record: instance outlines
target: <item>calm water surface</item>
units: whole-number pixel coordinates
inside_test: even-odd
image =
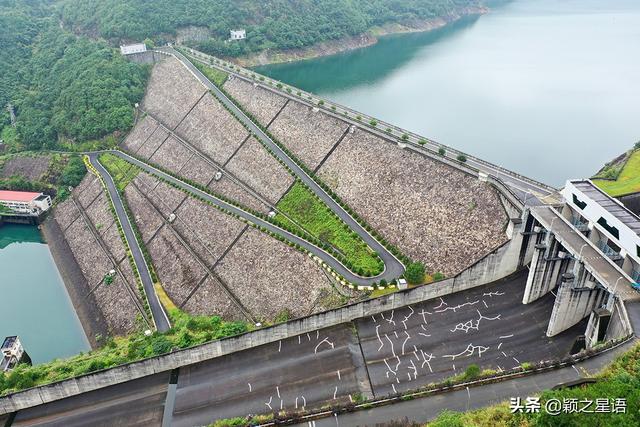
[[[18,335],[34,363],[40,363],[76,354],[89,349],[89,345],[48,247],[43,241],[38,228],[34,226],[4,224],[0,229],[0,340],[9,335]]]
[[[640,137],[640,0],[517,0],[494,7],[488,15],[464,20],[433,32],[385,37],[375,46],[326,58],[256,68],[261,72],[499,164],[554,185],[562,185],[567,178],[590,176],[606,161],[631,147]]]

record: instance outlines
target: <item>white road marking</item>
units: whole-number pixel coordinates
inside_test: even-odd
[[[503,339],[510,338],[514,336],[514,334],[512,334],[508,335],[500,336],[499,339]]]
[[[418,333],[420,335],[425,337],[429,337],[431,336],[430,334]]]
[[[406,338],[403,342],[402,347],[402,355],[405,355],[405,346],[406,342],[410,339],[410,337],[409,333],[406,331],[405,330]]]
[[[500,296],[505,295],[505,293],[500,291],[495,291],[497,292],[493,292],[483,293],[483,296],[487,296],[491,297],[496,296]]]
[[[450,307],[448,306],[440,310],[435,310],[435,313],[440,313],[445,312],[449,310],[451,310],[455,313],[459,309],[466,306],[470,306],[479,303],[479,300],[477,300],[473,302],[467,302],[454,307]]]
[[[316,340],[320,339],[319,338],[319,330],[317,330],[316,333]]]
[[[434,310],[436,310],[442,307],[443,306],[447,305],[443,299],[444,298],[440,297],[440,301],[441,301],[440,305],[439,305],[436,307],[434,307]]]
[[[283,410],[283,400],[281,400],[280,403],[280,410]]]
[[[424,368],[424,366],[426,363],[428,367],[430,372],[433,373],[432,366],[431,368],[430,361],[435,357],[431,354],[426,353],[422,350],[420,350],[424,361],[423,362],[421,366],[421,368]],[[427,356],[429,357],[427,360]]]
[[[341,380],[341,377],[340,370],[337,371],[338,380]]]
[[[408,381],[411,381],[411,375],[408,371],[407,373],[408,377]]]
[[[279,386],[276,386],[276,389],[278,398],[281,398],[279,388]]]
[[[353,403],[353,399],[351,394],[347,395],[349,396],[349,399],[351,403]]]
[[[338,387],[336,385],[334,392],[333,397],[334,401],[337,397],[337,395]]]
[[[270,398],[268,402],[265,402],[265,405],[271,410],[273,410],[272,405],[271,407],[272,397],[271,395]]]
[[[309,341],[311,341],[311,339],[309,333],[305,334],[307,335]]]
[[[498,351],[500,349],[503,343],[501,341],[497,347]]]
[[[386,357],[384,360],[383,360],[389,371],[395,375],[396,375],[396,372],[392,369],[387,361]]]
[[[501,352],[504,357],[508,357],[504,351]]]
[[[513,357],[512,357],[514,361],[515,359],[516,363],[520,364],[521,363],[517,358]]]
[[[397,331],[394,331],[394,334],[396,339],[399,338],[398,335]]]
[[[490,347],[487,347],[479,345],[476,346],[471,343],[470,343],[465,350],[457,354],[451,355],[445,355],[442,357],[448,357],[454,360],[458,357],[465,355],[467,356],[471,356],[476,352],[474,351],[478,350],[478,357],[481,357],[482,354],[487,351]]]
[[[250,392],[252,392],[252,387],[250,383],[248,383],[249,391]]]
[[[298,397],[296,397],[295,402],[295,409],[298,409]]]
[[[306,405],[306,399],[305,397],[301,395],[302,401],[303,399],[303,404],[302,408],[304,408]]]
[[[371,317],[374,323],[378,323],[377,322],[375,318],[375,315],[372,315]]]
[[[380,346],[378,349],[378,352],[383,348],[384,344],[379,334],[379,329],[380,325],[376,325],[376,333],[377,337],[380,342],[381,345]]]
[[[572,367],[576,372],[579,376],[581,376],[580,372],[579,372],[575,366],[576,365],[571,365]]]
[[[319,343],[317,344],[314,350],[314,352],[316,355],[319,347],[319,346],[326,342],[327,344],[331,346],[332,349],[336,348],[335,347],[333,343],[328,340],[328,337],[324,339]]]
[[[397,357],[395,352],[393,343],[386,333],[385,336],[389,342],[391,346],[392,353],[394,357]]]
[[[397,392],[394,384],[390,384],[392,385],[392,387],[394,394],[397,394]]]
[[[279,341],[279,345],[278,352],[281,352],[281,349],[282,343],[283,342]]]
[[[412,359],[410,362],[411,367],[412,371],[413,369],[414,379],[417,379],[417,368],[414,363]]]
[[[483,299],[482,301],[483,303],[487,309],[489,308],[487,304]]]
[[[301,336],[298,336],[298,344],[301,344]]]
[[[422,316],[423,320],[423,321],[425,324],[427,323],[425,314],[427,314],[431,315],[433,313],[428,312],[423,309],[421,312],[418,313]]]

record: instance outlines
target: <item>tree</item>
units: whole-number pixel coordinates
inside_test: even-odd
[[[418,262],[413,262],[407,266],[405,273],[405,277],[410,284],[420,284],[424,281],[424,277],[426,272],[425,267],[422,263]]]
[[[457,159],[459,162],[463,162],[463,163],[467,161],[467,157],[463,154],[459,154],[457,157]]]

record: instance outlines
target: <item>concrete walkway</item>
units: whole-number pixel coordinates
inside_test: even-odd
[[[90,153],[88,156],[91,164],[100,175],[106,186],[115,209],[118,218],[123,230],[141,280],[156,328],[160,332],[166,332],[171,326],[167,315],[156,293],[149,269],[142,252],[140,245],[135,235],[121,199],[114,182],[111,176],[98,160],[99,153]]]

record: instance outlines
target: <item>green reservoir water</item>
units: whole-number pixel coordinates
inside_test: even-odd
[[[384,37],[375,46],[325,58],[255,68],[260,72],[323,96],[553,185],[562,185],[567,178],[591,176],[605,162],[631,147],[640,137],[640,0],[516,0],[495,6],[487,15],[462,20],[437,31]]]
[[[0,340],[9,335],[18,335],[34,363],[46,362],[56,358],[67,357],[89,349],[89,344],[74,310],[65,287],[47,245],[43,242],[39,229],[34,226],[7,224],[0,226]]]

